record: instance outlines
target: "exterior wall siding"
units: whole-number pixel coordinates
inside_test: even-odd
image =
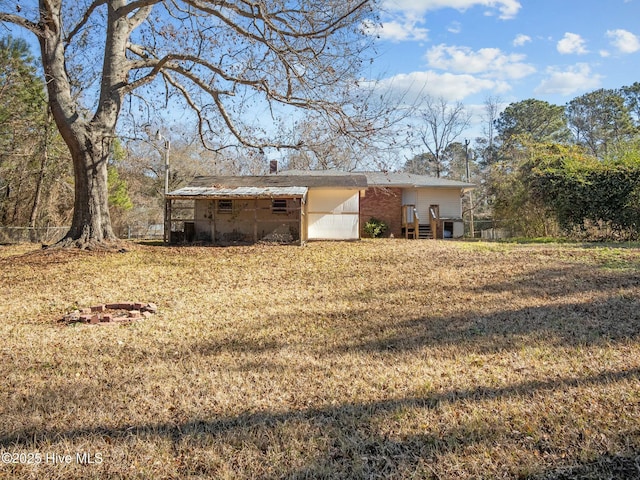
[[[335,188],[314,188],[309,189],[306,208],[307,236],[308,240],[356,240],[360,238],[359,225],[359,190]]]
[[[428,210],[430,205],[439,205],[440,218],[460,219],[462,215],[462,206],[460,193],[460,189],[432,188],[420,188],[417,193],[417,200],[416,207],[418,211],[421,222],[427,223],[429,218],[429,212]]]
[[[396,237],[401,237],[402,205],[402,188],[380,187],[371,187],[366,190],[366,194],[360,198],[360,220],[361,236],[367,236],[364,233],[364,226],[371,218],[375,218],[384,222],[390,227],[384,235],[388,237],[392,234]]]
[[[462,219],[462,207],[461,192],[459,188],[431,188],[425,187],[421,188],[410,188],[403,190],[403,204],[415,204],[421,225],[429,222],[429,210],[430,205],[439,205],[439,211],[441,219],[447,219],[453,223],[453,228],[451,233],[453,238],[461,238],[464,234],[464,225]]]

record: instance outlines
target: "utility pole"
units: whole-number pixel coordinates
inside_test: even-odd
[[[470,232],[471,238],[475,238],[474,219],[474,213],[473,196],[471,188],[468,192],[469,197],[470,227]],[[470,175],[469,154],[468,147],[471,141],[465,138],[465,149],[466,171],[467,183],[471,183]]]
[[[168,194],[169,188],[169,166],[170,144],[170,140],[166,138],[161,134],[159,130],[156,133],[155,139],[158,141],[163,141],[164,145],[164,156],[163,154],[165,179],[164,186],[164,195]]]
[[[170,140],[161,135],[160,131],[158,130],[155,136],[155,141],[163,141],[164,145],[164,153],[163,157],[164,163],[164,197],[165,201],[164,210],[164,233],[163,237],[165,245],[166,244],[170,243],[171,223],[171,201],[167,199],[167,195],[169,192],[169,179],[170,173],[169,168],[170,146]]]

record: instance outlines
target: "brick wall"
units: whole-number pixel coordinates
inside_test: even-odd
[[[366,195],[360,199],[360,223],[361,235],[364,237],[368,236],[364,232],[364,224],[373,217],[385,222],[389,227],[388,231],[384,235],[388,237],[392,233],[397,238],[401,237],[402,194],[402,188],[371,187],[366,190]]]

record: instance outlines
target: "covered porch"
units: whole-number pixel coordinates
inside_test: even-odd
[[[165,243],[204,243],[217,245],[248,244],[260,242],[299,243],[304,241],[303,234],[304,208],[308,189],[304,187],[186,187],[166,195]]]

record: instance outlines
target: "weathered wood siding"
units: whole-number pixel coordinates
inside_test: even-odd
[[[219,208],[219,200],[197,200],[195,207],[195,230],[196,240],[216,243],[245,242],[249,243],[261,240],[274,241],[296,241],[300,239],[300,199],[286,199],[286,212],[274,212],[271,199],[233,199],[231,211],[224,211]]]

